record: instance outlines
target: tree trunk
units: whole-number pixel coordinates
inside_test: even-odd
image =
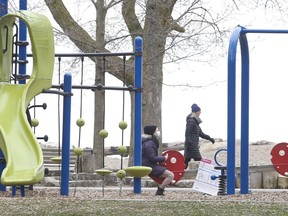
[[[150,0],[147,4],[148,10],[146,10],[146,16],[144,30],[144,34],[143,59],[145,59],[145,63],[143,68],[145,76],[143,78],[143,126],[148,125],[156,125],[162,132],[162,124],[161,120],[162,114],[162,92],[163,70],[163,61],[165,50],[166,39],[168,34],[167,29],[169,29],[167,22],[171,16],[170,10],[167,10],[167,5],[166,5],[160,1],[154,0]],[[159,152],[160,154],[162,151],[162,145],[160,145]]]
[[[104,139],[99,136],[99,132],[101,129],[105,129],[105,92],[104,90],[98,91],[100,90],[95,90],[94,99],[94,105],[95,103],[94,112],[94,130],[93,149],[93,153],[95,156],[95,169],[97,169],[104,168],[105,164],[104,163]],[[99,84],[100,83],[104,85],[105,85],[105,72],[103,72],[103,68],[100,61],[98,60],[97,59],[96,66],[95,84]]]
[[[94,125],[94,133],[93,150],[93,154],[95,154],[95,165],[97,169],[105,167],[104,160],[104,139],[99,136],[98,134],[101,129],[105,129],[105,90],[95,90]],[[96,17],[96,50],[101,52],[101,51],[105,50],[105,42],[104,38],[105,32],[105,27],[106,9],[104,5],[104,0],[98,0],[95,4],[97,10]],[[96,64],[95,85],[100,83],[105,87],[105,67],[106,65],[105,58],[97,57],[96,60]]]

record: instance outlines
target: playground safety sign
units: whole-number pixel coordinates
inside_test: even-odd
[[[213,195],[217,195],[219,186],[218,188],[219,183],[218,182],[218,178],[217,178],[214,180],[212,180],[211,176],[215,176],[217,177],[222,174],[220,170],[216,170],[214,169],[215,165],[212,161],[213,160],[207,159],[205,158],[200,161],[198,170],[195,182],[194,181],[193,188],[194,190],[202,192],[208,194]]]

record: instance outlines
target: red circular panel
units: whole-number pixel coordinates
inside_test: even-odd
[[[184,163],[184,157],[179,151],[173,150],[168,150],[164,152],[163,151],[162,156],[164,156],[168,155],[168,159],[163,163],[159,163],[160,166],[164,166],[165,167],[170,171],[174,173],[174,179],[175,183],[179,181],[184,175],[185,164]],[[156,182],[160,184],[162,183],[164,179],[162,178],[151,176],[150,175],[148,176]]]
[[[271,151],[270,155],[271,154],[272,155],[271,162],[272,162],[275,169],[279,174],[286,176],[288,176],[288,143],[280,143],[276,145],[275,145]]]

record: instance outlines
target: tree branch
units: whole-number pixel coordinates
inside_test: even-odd
[[[57,20],[57,21],[61,28],[64,32],[76,46],[80,48],[83,52],[95,52],[95,40],[73,19],[65,6],[61,0],[44,0],[46,4],[50,10],[55,20]]]
[[[136,15],[135,10],[135,6],[136,0],[123,0],[122,9],[122,15],[130,33],[131,33],[132,40],[133,42],[136,36],[142,36],[142,30],[143,30]]]
[[[106,5],[107,11],[108,9],[113,7],[119,3],[120,3],[124,0],[112,0],[112,2],[111,0],[107,6]]]

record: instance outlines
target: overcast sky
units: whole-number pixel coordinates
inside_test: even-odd
[[[288,141],[287,112],[288,108],[287,95],[287,81],[288,75],[287,66],[288,34],[247,34],[250,52],[250,141],[267,140],[275,142],[279,142]],[[185,119],[190,111],[191,104],[195,102],[202,108],[202,112],[201,117],[203,121],[201,125],[204,132],[214,137],[218,138],[227,139],[227,63],[227,55],[211,66],[207,65],[199,65],[198,70],[191,74],[188,67],[181,67],[181,75],[175,73],[164,77],[164,82],[182,82],[196,83],[209,86],[198,89],[188,88],[184,90],[164,86],[163,109],[164,116],[163,121],[163,140],[168,142],[171,140],[184,140],[185,123]],[[263,11],[259,11],[255,10],[254,13],[239,15],[235,22],[235,26],[238,24],[251,29],[285,29],[286,25],[279,21],[270,20]],[[240,138],[240,94],[237,98],[237,138]],[[238,64],[237,71],[237,93],[239,90],[241,69]],[[177,114],[169,115],[172,111],[174,106],[178,110]],[[226,43],[227,51],[229,42],[228,39]],[[240,54],[236,60],[241,61]],[[213,85],[208,85],[214,82],[217,82]]]

